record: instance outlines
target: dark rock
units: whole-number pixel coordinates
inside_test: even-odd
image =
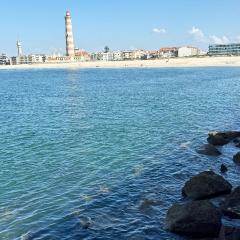
[[[188,181],[186,182],[184,188],[183,186],[182,192],[183,196],[185,196],[196,200],[199,199],[204,199],[218,196],[223,194],[227,194],[231,192],[232,187],[230,183],[227,181],[221,176],[216,174],[212,171],[205,171],[193,177]]]
[[[221,152],[214,146],[210,144],[205,144],[203,147],[197,150],[197,153],[204,155],[211,156],[217,156],[221,155]]]
[[[237,153],[237,154],[233,156],[233,159],[236,164],[240,165],[240,152]]]
[[[218,240],[240,240],[240,229],[238,228],[226,226],[223,226],[221,230],[220,236],[219,236]]]
[[[223,164],[222,164],[220,168],[221,173],[226,173],[228,170],[227,166]]]
[[[89,217],[82,217],[80,220],[81,227],[84,229],[87,229],[93,226],[93,222],[91,218]]]
[[[240,148],[240,143],[236,143],[238,144],[234,145],[238,148]]]
[[[218,146],[222,146],[227,144],[231,141],[232,141],[237,138],[240,137],[240,132],[236,131],[229,131],[225,132],[217,132],[209,133],[208,142],[213,145]]]
[[[224,215],[231,217],[229,218],[240,219],[240,187],[237,187],[230,195],[226,197],[226,198],[220,205],[221,208]]]
[[[236,144],[239,144],[240,142],[240,137],[236,138],[232,141]]]
[[[221,227],[221,213],[213,204],[208,201],[204,200],[195,201],[185,204],[175,204],[168,210],[166,220],[166,226],[169,231],[179,234],[194,237],[218,237]]]

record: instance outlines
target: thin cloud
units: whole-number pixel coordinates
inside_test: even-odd
[[[215,35],[213,35],[209,37],[211,43],[218,44],[229,44],[231,42],[228,37],[224,36],[223,37],[219,37]]]
[[[164,28],[154,28],[153,27],[152,32],[160,34],[165,34],[166,33],[166,29]]]
[[[205,42],[206,40],[205,34],[204,34],[202,30],[194,26],[193,26],[191,30],[189,31],[190,35],[192,35],[196,41],[201,42]]]
[[[213,35],[207,36],[200,28],[193,26],[191,30],[190,29],[189,34],[193,37],[196,42],[206,43],[217,44],[228,44],[232,42],[240,42],[240,36],[237,37],[233,39],[230,39],[226,36],[218,37],[220,36]]]

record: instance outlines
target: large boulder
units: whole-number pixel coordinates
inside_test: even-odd
[[[166,228],[171,232],[183,235],[194,237],[218,237],[221,227],[221,213],[213,204],[206,200],[201,200],[199,201],[195,201],[185,204],[175,204],[168,210],[166,218]]]
[[[232,185],[221,176],[216,174],[212,171],[205,171],[193,177],[188,181],[185,184],[182,190],[182,192],[183,196],[191,198],[196,200],[200,199],[204,199],[218,196],[223,194],[227,194],[231,192],[232,186]]]
[[[221,155],[221,153],[216,147],[211,144],[205,144],[204,146],[197,150],[197,153],[204,155],[211,156],[217,156]]]
[[[216,146],[222,146],[227,144],[231,141],[233,141],[237,138],[240,137],[240,132],[236,131],[229,131],[225,132],[212,132],[207,135],[209,135],[207,140],[208,140],[209,143]]]
[[[233,159],[236,164],[240,165],[240,152],[237,153],[237,154],[233,156]]]
[[[235,219],[240,219],[240,187],[237,187],[230,195],[226,197],[226,198],[220,205],[221,208],[224,215],[228,216]]]
[[[220,236],[219,236],[218,240],[240,240],[240,229],[235,227],[227,226],[222,226],[222,228],[220,232]],[[212,240],[214,240],[213,238]]]

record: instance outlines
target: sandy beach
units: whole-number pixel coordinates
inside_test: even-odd
[[[89,62],[65,63],[51,63],[24,65],[16,65],[0,66],[0,70],[5,69],[41,69],[41,68],[45,69],[58,68],[62,69],[77,68],[165,68],[188,67],[240,67],[240,56],[231,56],[227,57],[204,57],[182,58],[177,58],[154,60],[146,60],[124,61],[111,61],[107,62],[103,61]]]

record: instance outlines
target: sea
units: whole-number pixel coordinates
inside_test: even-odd
[[[219,157],[208,157],[197,154],[195,150],[204,145],[209,131],[240,130],[240,68],[190,68],[148,69],[144,68],[114,69],[60,69],[0,70],[0,240],[155,240],[179,240],[187,239],[168,232],[165,227],[166,212],[172,204],[185,201],[181,195],[181,188],[190,177],[202,171],[211,169],[218,173],[222,162],[228,166],[229,172],[223,176],[235,186],[240,184],[240,169],[233,164],[232,155],[238,151],[232,144],[221,149],[223,154]]]

